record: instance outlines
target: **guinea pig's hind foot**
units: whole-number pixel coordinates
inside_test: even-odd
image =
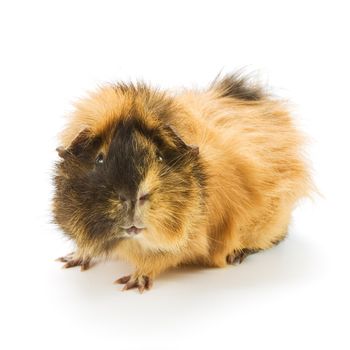
[[[231,253],[232,254],[227,255],[226,259],[227,263],[233,265],[238,263],[241,264],[246,257],[252,254],[256,253],[261,250],[259,249],[243,249],[239,250],[236,250]]]
[[[153,281],[150,277],[144,275],[138,276],[131,275],[127,275],[116,280],[114,283],[120,284],[124,284],[122,291],[124,291],[135,288],[138,288],[139,292],[143,293],[144,290],[148,290],[152,287]]]
[[[69,268],[79,266],[81,267],[81,271],[84,271],[90,268],[92,266],[90,265],[91,259],[89,258],[84,258],[86,259],[76,257],[75,252],[73,252],[63,257],[61,257],[55,260],[57,261],[65,263],[63,266],[63,268]]]

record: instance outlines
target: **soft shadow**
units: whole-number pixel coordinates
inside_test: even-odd
[[[132,267],[126,263],[115,261],[98,263],[89,270],[81,273],[79,268],[59,270],[59,262],[56,272],[50,274],[51,286],[58,294],[53,298],[53,302],[64,302],[69,313],[80,319],[88,320],[92,318],[107,327],[114,329],[116,324],[122,329],[130,324],[145,332],[156,329],[170,329],[179,322],[185,327],[191,327],[193,320],[200,322],[205,309],[206,315],[225,313],[227,306],[240,308],[243,304],[249,308],[251,298],[267,298],[272,291],[280,289],[282,293],[287,293],[295,287],[303,287],[323,274],[325,266],[323,255],[314,244],[291,234],[291,237],[272,249],[249,256],[242,264],[223,268],[184,267],[165,272],[155,280],[152,290],[141,294],[136,290],[121,292],[122,286],[113,284],[114,280],[124,275],[130,274]]]
[[[217,268],[205,269],[198,267],[186,267],[171,271],[160,276],[157,282],[166,283],[176,280],[181,281],[185,284],[190,283],[190,280],[194,280],[196,285],[200,282],[200,290],[215,288],[216,291],[221,288],[227,289],[252,288],[275,287],[287,284],[298,284],[306,280],[317,278],[318,275],[322,275],[324,269],[324,265],[322,255],[317,248],[306,241],[294,236],[287,238],[277,246],[265,251],[248,256],[242,263],[224,268]],[[206,283],[201,283],[204,277]]]
[[[199,295],[215,293],[230,290],[237,292],[241,289],[262,288],[274,288],[281,286],[296,284],[301,284],[322,274],[324,267],[322,256],[315,246],[295,236],[288,238],[277,246],[268,250],[249,256],[240,264],[223,268],[183,267],[165,272],[155,280],[153,289],[145,294],[157,294],[167,296],[176,294],[178,298],[187,298],[194,294]],[[72,285],[87,297],[116,296],[121,289],[121,285],[113,285],[113,281],[120,277],[132,273],[132,267],[125,263],[117,261],[102,262],[98,262],[88,271],[80,272],[79,268],[65,270],[60,274],[61,284]],[[137,290],[127,291],[127,294],[138,294]]]

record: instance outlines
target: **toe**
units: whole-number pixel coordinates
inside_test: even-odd
[[[73,259],[74,255],[74,252],[70,253],[65,256],[57,258],[55,261],[62,262],[68,262]]]
[[[152,285],[153,285],[153,281],[150,277],[146,276],[144,276],[145,284],[145,289],[147,290],[151,289]]]
[[[138,287],[138,281],[136,280],[131,280],[125,284],[122,290],[123,291],[124,291]]]
[[[129,275],[130,276],[125,276],[115,281],[115,283],[125,284],[122,290],[123,291],[129,290],[130,289],[137,288],[140,293],[142,293],[146,290],[149,290],[152,286],[152,279],[147,276],[142,276],[136,277],[136,278]]]
[[[234,253],[228,255],[226,259],[227,263],[233,265],[238,263],[241,264],[243,260],[244,260],[247,255],[242,251]]]
[[[114,283],[119,284],[125,284],[130,281],[131,277],[131,275],[126,275],[128,276],[124,276],[116,280]]]
[[[233,254],[229,254],[228,256],[227,254],[226,260],[228,264],[234,264],[235,260],[235,255]]]
[[[81,266],[81,271],[85,271],[89,269],[90,267],[90,260],[84,260],[86,261],[82,261]]]
[[[239,257],[238,261],[239,263],[240,265],[246,257],[246,254],[242,253]]]
[[[67,262],[63,265],[63,268],[69,268],[78,266],[82,265],[82,261],[80,260],[71,260]]]

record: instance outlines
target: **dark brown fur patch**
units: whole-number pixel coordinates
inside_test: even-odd
[[[219,91],[221,97],[230,97],[244,100],[249,101],[257,101],[263,99],[265,95],[261,87],[257,86],[256,84],[250,83],[247,77],[245,77],[238,73],[232,73],[234,74],[227,75],[223,77],[217,77],[212,84],[211,87]]]

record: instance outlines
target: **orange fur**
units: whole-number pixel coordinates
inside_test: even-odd
[[[186,235],[174,232],[173,236],[149,236],[144,238],[122,241],[112,254],[136,265],[135,280],[145,275],[152,278],[168,268],[187,263],[196,263],[214,266],[225,266],[227,256],[233,252],[238,252],[244,249],[267,249],[285,236],[293,208],[299,199],[308,195],[312,187],[307,167],[302,155],[303,137],[294,124],[283,102],[264,96],[256,100],[246,100],[235,97],[222,96],[216,84],[206,91],[184,91],[176,93],[163,93],[143,87],[129,89],[116,89],[112,86],[104,87],[77,104],[75,112],[61,136],[62,145],[67,147],[81,130],[87,127],[95,134],[104,134],[106,140],[103,147],[108,148],[111,126],[115,121],[129,113],[131,109],[136,110],[149,124],[156,123],[152,116],[157,113],[157,103],[161,101],[174,107],[177,113],[171,113],[165,122],[173,126],[186,143],[199,146],[199,157],[204,165],[207,176],[205,207],[205,212],[200,212],[199,206],[193,205],[188,214],[185,227]],[[157,185],[157,171],[149,172],[141,187],[148,188]],[[155,225],[156,217],[149,221]],[[90,255],[86,249],[83,254]],[[157,232],[163,228],[157,227]],[[197,194],[193,192],[194,199]]]

